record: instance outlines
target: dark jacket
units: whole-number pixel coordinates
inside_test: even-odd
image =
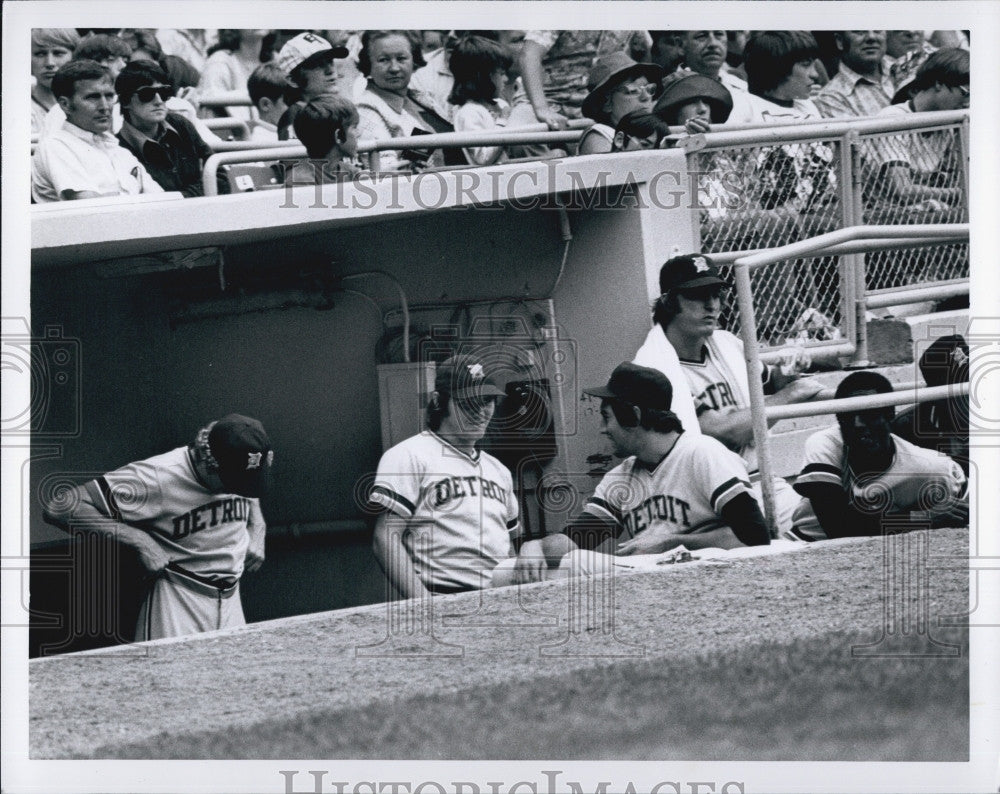
[[[117,136],[122,146],[130,150],[145,167],[150,174],[165,191],[179,191],[186,197],[203,196],[202,169],[205,161],[213,152],[200,136],[193,124],[181,115],[168,112],[164,126],[154,141],[141,133],[126,120]],[[228,187],[222,188],[226,184],[224,178],[220,183],[220,192],[228,192]]]

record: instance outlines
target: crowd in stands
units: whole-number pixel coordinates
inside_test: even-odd
[[[32,34],[31,127],[36,143],[34,202],[49,201],[94,190],[47,189],[63,180],[47,169],[62,167],[49,139],[68,124],[77,142],[109,132],[131,151],[162,189],[200,195],[189,174],[227,130],[214,131],[203,120],[227,116],[246,122],[249,139],[265,145],[298,137],[294,119],[305,106],[333,93],[356,107],[360,140],[380,142],[427,133],[491,131],[541,124],[552,130],[564,129],[573,117],[594,120],[568,154],[592,154],[674,145],[687,136],[736,125],[787,124],[827,118],[885,117],[923,111],[969,107],[968,37],[958,31],[755,31],[345,31],[145,29],[99,30],[35,29]],[[741,206],[743,225],[796,232],[826,229],[836,175],[831,146],[813,142],[760,149],[738,160],[714,157],[699,193],[710,238],[747,244],[746,233],[727,228],[724,173],[750,175],[756,192]],[[872,192],[900,204],[940,211],[956,203],[956,153],[945,136],[909,136],[874,142],[866,162],[876,177]],[[488,146],[464,148],[381,150],[378,171],[395,173],[464,165],[485,165],[552,154],[545,146]],[[94,80],[116,87],[108,108],[110,126],[68,111]],[[127,64],[144,62],[162,90],[136,94],[127,78],[119,91],[117,79]],[[94,63],[105,75],[59,81],[61,96],[52,87],[57,73],[79,63]],[[101,183],[107,195],[135,193],[137,178]],[[156,119],[138,138],[138,126],[126,120],[126,103],[132,119]],[[362,170],[354,154],[351,168],[333,168],[343,179]],[[348,132],[337,127],[325,151],[331,151]],[[759,214],[764,223],[746,224],[746,211]],[[150,171],[150,156],[160,163]]]

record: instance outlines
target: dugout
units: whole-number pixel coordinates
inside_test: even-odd
[[[129,597],[108,586],[114,567],[41,521],[41,502],[58,487],[186,443],[202,423],[234,410],[261,418],[277,448],[274,487],[262,506],[269,524],[268,563],[243,579],[244,608],[250,621],[374,602],[385,598],[385,581],[370,551],[370,532],[360,502],[366,475],[374,472],[383,444],[378,363],[404,359],[402,295],[408,308],[411,360],[431,346],[492,345],[544,384],[552,412],[552,453],[525,478],[523,506],[531,532],[560,525],[575,511],[611,458],[598,432],[597,406],[581,396],[580,386],[604,382],[615,364],[632,356],[649,329],[649,307],[663,260],[696,245],[684,153],[658,150],[389,178],[361,185],[332,185],[183,200],[168,197],[125,204],[99,200],[31,208],[31,348],[42,363],[34,396],[28,515],[34,561],[30,609],[49,618],[34,620],[33,652],[43,643],[74,651],[72,637],[102,637],[116,614],[104,607]],[[82,583],[101,583],[87,615],[74,608]],[[548,493],[545,511],[537,506],[539,487]]]

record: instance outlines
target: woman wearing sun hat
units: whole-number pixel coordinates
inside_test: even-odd
[[[622,50],[597,58],[588,78],[588,94],[581,106],[582,115],[597,122],[583,134],[579,146],[579,155],[611,152],[615,126],[622,117],[633,111],[650,111],[664,71],[655,64],[637,63]]]
[[[729,91],[721,82],[692,71],[680,70],[669,74],[663,81],[663,90],[653,109],[654,113],[671,126],[684,126],[689,133],[707,132],[709,124],[722,124],[728,119],[733,107],[733,100]]]

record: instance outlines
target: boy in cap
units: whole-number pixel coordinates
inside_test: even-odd
[[[517,582],[532,582],[543,578],[547,569],[559,566],[565,555],[578,549],[591,551],[601,549],[622,556],[660,553],[682,545],[689,549],[768,545],[771,540],[741,460],[717,441],[705,435],[686,433],[672,408],[673,389],[669,380],[659,371],[627,362],[616,367],[606,386],[585,389],[585,393],[601,398],[602,433],[610,439],[615,456],[624,461],[605,475],[586,504],[583,511],[563,532],[523,544],[514,569]],[[576,574],[599,570],[608,562],[589,554],[575,554],[561,565]]]
[[[504,392],[474,357],[452,357],[437,366],[435,383],[426,408],[426,429],[384,452],[368,500],[378,512],[372,549],[388,580],[404,599],[428,593],[443,594],[489,588],[495,567],[512,556],[512,539],[519,531],[519,508],[510,471],[491,455],[477,448]]]
[[[892,433],[893,407],[838,412],[836,425],[820,430],[806,440],[803,469],[795,481],[795,490],[804,497],[794,514],[794,535],[809,541],[850,536],[870,536],[916,528],[964,526],[968,524],[968,482],[960,466],[945,454],[913,445]],[[855,371],[844,378],[834,394],[837,399],[893,393],[892,385],[883,375],[872,371]]]
[[[700,431],[720,441],[743,458],[745,465],[744,476],[752,478],[759,489],[759,476],[749,403],[749,390],[742,341],[730,332],[721,329],[719,322],[728,287],[708,258],[697,254],[676,256],[665,263],[660,272],[661,295],[654,304],[653,317],[654,326],[634,359],[636,363],[656,368],[674,380],[687,394],[680,398],[685,405],[677,411],[682,417],[690,416],[687,400],[692,400]],[[799,377],[807,362],[798,357],[783,368],[762,365],[761,376],[770,406],[812,400],[822,388],[816,380]],[[791,514],[799,500],[784,479],[775,478],[777,521],[779,532],[785,533],[791,528]],[[694,424],[683,418],[685,429],[693,429]]]
[[[278,122],[278,136],[282,141],[294,137],[292,130],[294,119],[303,104],[323,94],[337,92],[337,73],[333,60],[348,57],[348,50],[343,47],[334,47],[323,37],[311,32],[303,32],[288,41],[282,47],[276,58],[277,65],[286,72],[293,87],[286,99],[288,108]]]
[[[68,532],[80,531],[108,536],[133,549],[149,575],[155,577],[141,608],[135,634],[136,642],[246,625],[239,594],[239,580],[244,570],[253,571],[263,564],[266,526],[257,500],[266,490],[273,458],[270,440],[259,420],[232,413],[200,430],[192,444],[119,468],[53,498],[44,508],[44,520]]]

